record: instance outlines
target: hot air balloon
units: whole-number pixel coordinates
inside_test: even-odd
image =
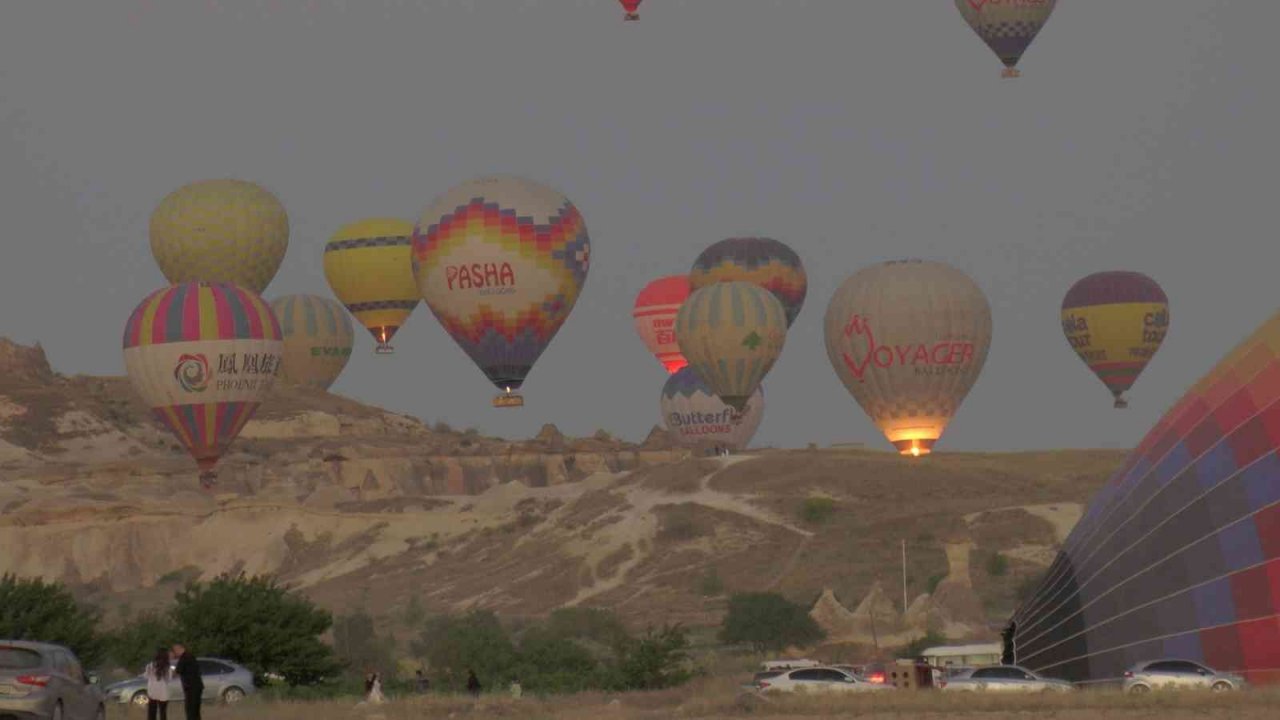
[[[274,277],[286,253],[289,236],[289,223],[284,207],[272,193],[253,183],[231,179],[197,181],[179,188],[163,198],[151,215],[149,233],[153,255],[163,274],[171,284],[199,281],[232,283],[261,294]]]
[[[531,180],[510,176],[490,176],[469,181],[439,196],[423,213],[413,233],[413,268],[420,293],[445,329],[503,394],[494,400],[495,408],[524,405],[518,391],[532,367],[568,317],[584,285],[589,267],[590,241],[585,223],[577,208],[561,193]]]
[[[807,277],[798,255],[786,245],[774,239],[762,237],[738,237],[720,241],[706,248],[695,261],[689,277],[692,290],[697,290],[715,282],[742,281],[754,283],[772,292],[782,304],[786,312],[788,327],[794,322],[802,307],[807,293]]]
[[[965,274],[943,263],[901,259],[864,268],[845,280],[831,300],[825,316],[825,339],[829,359],[841,381],[868,415],[900,453],[916,456],[930,453],[980,373],[986,359],[992,332],[991,308],[981,289]]]
[[[688,447],[722,446],[734,450],[744,449],[750,442],[762,420],[764,407],[763,386],[759,387],[750,398],[741,412],[730,407],[714,394],[692,369],[687,367],[669,376],[662,389],[660,405],[663,420],[668,430],[679,444]]]
[[[1031,596],[1013,615],[1011,645],[1018,664],[1053,676],[1076,680],[1115,678],[1137,661],[1173,657],[1204,663],[1217,670],[1243,674],[1251,684],[1280,683],[1280,421],[1280,314],[1273,315],[1205,375],[1159,420],[1104,487],[1097,492]]]
[[[639,21],[638,9],[643,0],[619,0],[625,12],[624,21]]]
[[[742,411],[782,352],[787,330],[785,309],[774,295],[760,286],[745,282],[723,282],[710,285],[692,293],[677,314],[676,337],[682,352],[697,375],[719,398],[735,410]]]
[[[125,366],[133,385],[160,424],[169,429],[197,462],[202,485],[210,487],[216,477],[214,466],[270,391],[281,368],[284,347],[277,318],[268,305],[256,294],[232,284],[195,282],[167,287],[151,293],[135,308],[127,323],[123,340]]]
[[[955,0],[958,9],[965,20],[978,36],[984,41],[1006,66],[1002,73],[1003,77],[1018,77],[1021,73],[1015,68],[1021,57],[1047,21],[1058,0]]]
[[[327,243],[324,252],[324,269],[327,280],[334,294],[377,341],[375,352],[385,355],[393,351],[390,341],[422,299],[413,273],[411,258],[411,239],[414,224],[404,220],[387,218],[369,218],[341,227]]]
[[[663,365],[669,374],[675,373],[688,364],[681,352],[675,337],[675,319],[681,305],[690,294],[688,275],[674,275],[656,279],[645,286],[636,297],[633,314],[636,331],[647,348]]]
[[[342,305],[331,299],[314,295],[303,294],[284,296],[272,301],[270,305],[280,324],[284,344],[282,369],[278,377],[282,383],[301,385],[326,390],[334,383],[345,367],[351,355],[354,338],[351,320]]]
[[[1062,303],[1061,320],[1064,332],[1072,348],[1114,395],[1116,408],[1128,407],[1122,396],[1130,388],[1162,344],[1169,325],[1168,301],[1164,292],[1154,280],[1138,272],[1115,271],[1092,274],[1076,282],[1068,291]]]

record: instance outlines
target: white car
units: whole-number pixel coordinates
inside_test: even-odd
[[[1124,673],[1123,688],[1128,693],[1145,693],[1155,689],[1208,689],[1218,692],[1244,689],[1245,679],[1238,675],[1227,673],[1220,673],[1192,661],[1173,659],[1140,662]]]
[[[1077,689],[1072,683],[1062,680],[1042,677],[1022,667],[1001,665],[978,668],[941,681],[940,686],[943,691],[1039,692],[1068,692]]]
[[[891,685],[872,683],[845,671],[830,667],[816,667],[786,671],[770,678],[757,680],[757,685],[761,692],[853,692],[895,690]]]

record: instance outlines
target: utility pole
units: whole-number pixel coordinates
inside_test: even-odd
[[[905,538],[902,541],[902,559],[903,605],[904,621],[908,605],[907,584],[907,568],[906,559]]]

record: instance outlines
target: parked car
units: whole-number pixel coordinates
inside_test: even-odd
[[[0,718],[18,718],[24,720],[105,720],[105,698],[94,675],[85,672],[81,663],[72,651],[60,645],[35,642],[0,640]]]
[[[979,668],[962,673],[954,677],[940,681],[939,686],[944,691],[987,691],[1010,692],[1067,692],[1077,690],[1072,683],[1058,679],[1042,677],[1022,667],[1007,665],[998,665]]]
[[[1218,692],[1244,689],[1246,682],[1242,676],[1229,673],[1221,673],[1195,662],[1176,659],[1162,659],[1138,663],[1124,673],[1122,686],[1125,692],[1136,693],[1144,693],[1159,689],[1208,689]]]
[[[851,692],[893,690],[893,686],[871,683],[848,672],[831,667],[816,667],[784,671],[773,677],[757,681],[760,692]]]
[[[221,701],[229,704],[237,702],[255,691],[252,671],[231,661],[217,658],[196,658],[204,684],[203,700],[207,702]],[[146,678],[140,675],[134,678],[109,685],[106,689],[108,699],[112,702],[127,704],[146,705],[149,699],[146,692]],[[170,701],[182,701],[185,696],[175,672],[170,681]]]

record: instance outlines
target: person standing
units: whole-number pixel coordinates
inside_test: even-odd
[[[416,672],[416,691],[421,694],[429,693],[430,688],[430,681],[425,675],[422,669],[418,669]]]
[[[468,692],[475,698],[479,698],[481,691],[481,685],[474,671],[469,669],[468,672],[468,677],[466,685]]]
[[[144,671],[144,676],[146,680],[146,691],[148,699],[147,714],[148,720],[167,720],[167,707],[170,697],[169,684],[172,674],[169,650],[163,648],[159,648],[152,662],[147,665]]]
[[[201,720],[201,705],[204,686],[197,660],[182,644],[174,644],[172,653],[178,657],[176,671],[183,689],[186,720]]]

